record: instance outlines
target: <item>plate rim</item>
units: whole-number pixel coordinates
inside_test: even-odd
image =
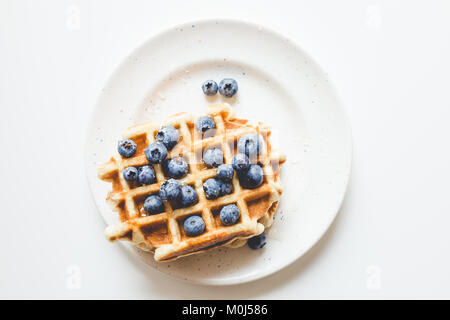
[[[348,151],[350,155],[347,167],[344,175],[345,179],[339,201],[332,211],[334,212],[322,229],[301,254],[283,263],[276,265],[271,269],[230,281],[225,282],[224,280],[216,279],[201,279],[197,278],[191,279],[174,274],[170,274],[163,271],[158,268],[153,268],[134,252],[129,252],[136,250],[131,244],[119,240],[120,247],[134,255],[137,255],[138,260],[149,269],[154,270],[170,278],[179,280],[185,283],[196,284],[210,286],[226,286],[237,285],[255,281],[269,276],[287,267],[300,259],[314,247],[323,237],[335,220],[342,207],[344,201],[346,197],[352,172],[353,164],[353,138],[350,120],[341,98],[333,82],[328,80],[328,87],[333,96],[340,113],[342,114],[343,126],[348,137]],[[271,36],[289,41],[291,46],[297,51],[301,52],[315,68],[323,74],[326,74],[320,64],[305,50],[299,46],[297,42],[277,31],[262,24],[241,19],[227,18],[206,18],[182,22],[182,23],[167,26],[163,29],[158,31],[144,40],[136,47],[120,60],[110,73],[101,89],[89,114],[89,120],[85,131],[84,152],[84,159],[85,175],[89,190],[90,196],[99,215],[106,226],[107,222],[101,213],[96,201],[94,195],[91,185],[91,180],[88,167],[89,159],[88,151],[90,140],[89,134],[94,126],[94,115],[104,93],[104,89],[110,86],[115,75],[127,64],[130,58],[146,46],[151,42],[168,35],[175,29],[185,28],[191,25],[214,23],[224,23],[241,24],[248,28],[252,28],[256,30],[262,30]]]

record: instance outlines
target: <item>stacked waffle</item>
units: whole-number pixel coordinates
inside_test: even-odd
[[[131,127],[124,133],[123,138],[132,140],[136,146],[136,151],[131,157],[125,158],[118,154],[99,167],[98,172],[99,178],[112,183],[112,190],[106,199],[119,214],[120,223],[106,228],[105,235],[110,240],[129,240],[142,249],[153,252],[156,261],[167,261],[221,246],[238,247],[246,243],[246,239],[262,234],[265,228],[270,227],[282,192],[279,176],[279,167],[286,159],[274,150],[270,143],[271,129],[260,122],[251,124],[248,120],[236,119],[229,105],[221,104],[209,107],[204,114],[214,120],[215,127],[213,133],[206,134],[196,129],[196,120],[200,117],[186,113],[182,113],[171,116],[165,123],[157,123],[149,122]],[[167,154],[167,159],[182,157],[189,165],[187,173],[177,180],[181,185],[191,186],[197,194],[197,203],[187,207],[173,201],[164,201],[161,212],[150,214],[144,210],[144,202],[150,195],[158,195],[162,184],[170,179],[163,163],[153,165],[155,179],[149,184],[141,184],[131,183],[124,178],[123,172],[128,168],[148,165],[149,161],[145,154],[145,149],[155,141],[158,131],[167,125],[177,129],[179,136],[177,143]],[[212,147],[221,149],[223,156],[223,163],[231,165],[233,157],[238,153],[237,146],[239,138],[248,134],[256,134],[260,137],[261,145],[257,155],[252,161],[262,168],[264,175],[262,183],[254,188],[246,188],[236,173],[231,180],[232,188],[229,192],[214,199],[208,199],[205,193],[204,182],[217,176],[217,168],[209,166],[203,161],[204,151]],[[239,210],[239,218],[233,225],[225,225],[220,218],[221,208],[233,203]],[[201,234],[193,236],[186,232],[184,223],[190,216],[200,216],[204,223],[204,229]]]

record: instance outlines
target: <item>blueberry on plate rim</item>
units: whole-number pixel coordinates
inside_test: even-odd
[[[187,218],[184,223],[184,229],[187,235],[193,237],[193,236],[197,236],[201,234],[205,231],[205,224],[203,220],[200,216],[192,216],[188,218]]]
[[[123,172],[123,176],[126,181],[131,182],[136,181],[136,180],[138,177],[138,170],[134,167],[127,167]]]
[[[202,87],[203,93],[208,96],[212,96],[216,94],[218,90],[218,86],[216,82],[212,80],[207,80],[203,83]]]
[[[238,90],[238,85],[236,81],[236,80],[229,78],[224,78],[226,79],[222,79],[219,84],[219,93],[223,96],[230,98],[234,96]]]
[[[129,139],[125,139],[118,142],[118,152],[121,156],[125,158],[129,158],[135,155],[137,149],[137,145],[133,140]]]
[[[160,213],[164,211],[164,205],[162,199],[157,195],[149,195],[145,200],[143,205],[143,209],[149,214],[156,214]]]
[[[162,162],[162,161],[166,159],[168,153],[167,149],[163,143],[157,142],[155,142],[151,144],[145,149],[145,155],[148,161],[153,164],[157,164]]]

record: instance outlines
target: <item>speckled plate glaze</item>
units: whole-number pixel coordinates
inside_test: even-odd
[[[169,115],[184,111],[200,113],[210,104],[225,101],[232,106],[239,117],[263,121],[273,127],[273,143],[286,153],[287,159],[281,174],[284,191],[274,224],[268,232],[268,243],[263,249],[254,251],[245,246],[238,249],[219,248],[200,255],[195,255],[165,263],[155,262],[151,253],[143,252],[124,242],[124,246],[151,267],[177,278],[197,283],[213,285],[226,285],[246,282],[264,277],[285,267],[300,257],[320,239],[336,216],[344,196],[350,174],[352,153],[351,132],[349,122],[325,73],[303,50],[284,37],[263,27],[239,21],[223,20],[208,20],[185,24],[171,29],[150,39],[127,57],[110,78],[101,94],[91,118],[87,136],[86,165],[89,184],[99,211],[107,224],[118,223],[118,218],[105,201],[110,184],[100,181],[96,174],[98,164],[108,159],[116,149],[117,142],[126,127],[149,120],[163,120]],[[239,92],[232,100],[219,96],[207,97],[202,94],[201,85],[205,79],[213,79],[218,82],[227,76],[238,80]]]

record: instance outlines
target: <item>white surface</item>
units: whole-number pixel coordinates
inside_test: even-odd
[[[282,2],[230,1],[215,8],[211,1],[167,2],[130,1],[121,5],[103,1],[2,1],[0,7],[0,105],[3,112],[0,121],[2,147],[1,176],[3,180],[0,282],[0,297],[5,298],[31,297],[38,298],[367,298],[450,297],[450,232],[449,168],[450,102],[448,87],[450,44],[450,13],[448,1],[430,1],[419,3],[404,1],[350,1]],[[83,157],[86,122],[105,81],[124,56],[150,36],[178,23],[217,16],[244,19],[265,25],[291,38],[316,59],[336,86],[349,115],[353,130],[354,160],[351,182],[343,208],[326,236],[307,254],[287,268],[263,280],[237,286],[215,288],[192,285],[173,280],[124,257],[124,249],[104,241],[101,231],[104,225],[90,197],[84,172]],[[74,18],[78,9],[80,14],[79,29]]]
[[[233,20],[213,19],[192,22],[174,27],[147,41],[128,56],[107,82],[93,113],[87,133],[86,164],[88,179],[97,206],[107,225],[120,223],[118,216],[104,200],[112,185],[98,179],[97,172],[100,163],[108,160],[116,153],[117,143],[126,127],[148,121],[166,121],[168,116],[182,112],[202,115],[210,104],[225,102],[230,104],[237,117],[262,122],[272,127],[271,145],[285,153],[287,160],[281,171],[283,193],[273,226],[267,234],[268,242],[263,250],[253,251],[246,246],[235,250],[222,248],[168,263],[154,262],[153,254],[141,252],[126,244],[127,249],[150,266],[174,277],[196,283],[216,285],[227,285],[251,281],[271,274],[292,263],[314,245],[326,231],[335,217],[342,202],[349,179],[352,155],[351,130],[345,113],[326,75],[303,50],[284,37],[258,25]],[[239,82],[239,91],[231,100],[218,95],[207,97],[201,92],[201,84],[207,79],[219,79],[231,77]]]

